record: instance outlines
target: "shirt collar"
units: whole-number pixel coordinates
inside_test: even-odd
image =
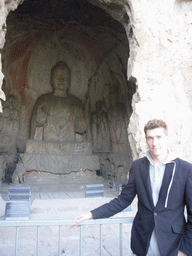
[[[176,158],[172,152],[168,149],[168,153],[167,158],[163,161],[162,165],[163,163],[164,165],[169,163],[175,159]],[[151,151],[147,150],[146,156],[149,161],[151,165],[155,165],[155,163],[150,154],[150,152]]]

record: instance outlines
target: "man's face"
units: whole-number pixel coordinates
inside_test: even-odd
[[[52,83],[54,90],[59,91],[64,91],[66,92],[69,87],[70,81],[70,77],[69,72],[66,68],[60,67],[56,69],[53,75],[52,79]]]
[[[153,159],[153,157],[157,158],[162,156],[166,154],[167,152],[167,141],[168,139],[166,134],[164,128],[154,128],[156,129],[151,129],[146,131],[146,142],[150,151],[151,156]]]

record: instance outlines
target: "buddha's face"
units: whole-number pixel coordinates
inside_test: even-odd
[[[58,67],[54,72],[52,78],[52,85],[55,93],[56,91],[61,92],[62,92],[66,93],[69,87],[70,83],[70,75],[69,70],[65,67]]]
[[[96,109],[99,113],[102,109],[103,102],[101,101],[97,101],[96,104]]]
[[[15,106],[15,101],[16,101],[14,96],[10,96],[8,100],[9,104],[9,108],[14,108]]]
[[[113,93],[109,93],[109,98],[110,104],[111,106],[115,106],[118,102],[118,95],[116,95]]]

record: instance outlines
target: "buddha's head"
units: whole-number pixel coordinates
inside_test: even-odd
[[[96,103],[96,110],[99,112],[103,111],[102,110],[103,105],[103,101],[98,100]]]
[[[55,97],[56,96],[66,96],[68,91],[69,91],[70,83],[71,73],[70,69],[66,63],[62,61],[58,62],[57,62],[55,66],[52,68],[51,73],[51,84],[53,88]]]

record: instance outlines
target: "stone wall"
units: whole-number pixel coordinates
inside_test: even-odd
[[[0,0],[0,49],[2,49],[4,45],[5,39],[5,35],[7,30],[6,19],[6,18],[8,14],[11,10],[15,10],[17,8],[18,4],[22,2],[21,0],[12,1],[8,0],[9,1]],[[2,90],[0,88],[0,98],[4,100],[5,100],[5,96]],[[0,83],[2,86],[3,82],[3,78],[4,76],[1,71],[0,74]],[[1,55],[0,56],[0,70],[2,70],[2,66]],[[0,112],[2,111],[2,107],[0,103]]]
[[[192,52],[192,29],[191,20],[192,4],[190,1],[160,0],[154,1],[144,0],[115,1],[109,0],[90,0],[88,1],[102,8],[123,25],[126,31],[130,47],[130,57],[128,63],[128,79],[136,78],[137,90],[133,98],[132,103],[133,112],[131,118],[128,129],[130,142],[134,159],[141,156],[145,153],[145,143],[143,131],[144,124],[150,119],[155,117],[166,119],[170,128],[170,146],[181,156],[192,162],[192,144],[190,139],[192,134],[192,112],[192,95],[191,91],[192,71],[192,60],[191,56]],[[5,39],[4,38],[6,30],[6,17],[10,10],[15,10],[21,1],[7,1],[5,2],[1,0],[0,19],[1,34],[0,41],[1,48],[3,47]],[[0,84],[4,76],[0,72]]]
[[[188,1],[175,2],[174,0],[170,1],[156,1],[151,4],[151,1],[145,1],[132,1],[134,16],[134,35],[137,40],[137,44],[134,50],[134,58],[132,74],[137,80],[138,89],[133,98],[132,107],[133,105],[133,113],[129,127],[129,138],[133,141],[132,146],[134,145],[135,158],[139,156],[143,155],[145,143],[143,133],[143,127],[147,120],[156,117],[165,119],[169,125],[170,143],[170,147],[174,149],[179,155],[192,162],[191,153],[192,149],[191,138],[192,133],[191,118],[191,104],[192,62],[191,53],[192,55],[192,27],[191,23],[192,3]]]

